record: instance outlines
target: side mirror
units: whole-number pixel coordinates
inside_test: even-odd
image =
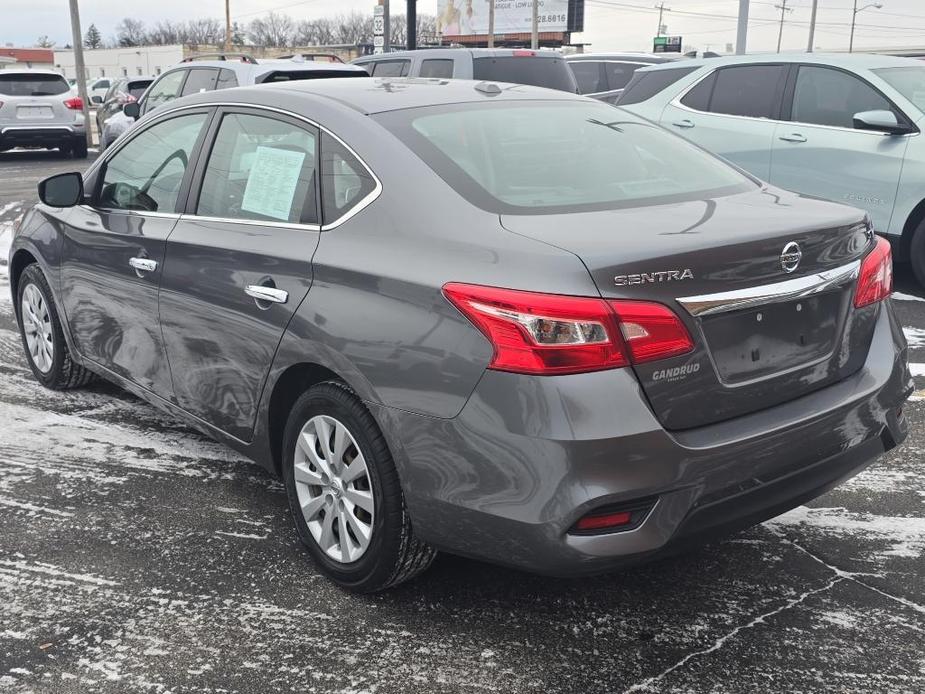
[[[853,119],[853,124],[855,129],[869,130],[883,132],[895,135],[905,134],[912,131],[907,125],[900,123],[897,117],[892,111],[886,110],[873,110],[854,114]]]
[[[42,180],[38,185],[38,192],[40,200],[47,205],[60,208],[74,206],[82,202],[84,197],[82,175],[78,173],[63,173]]]
[[[91,96],[91,100],[90,98],[91,103],[96,104],[100,104],[104,103],[102,97],[98,95]]]
[[[129,117],[137,120],[141,113],[140,104],[137,102],[133,102],[123,105],[123,114]]]

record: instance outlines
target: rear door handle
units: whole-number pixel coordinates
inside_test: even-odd
[[[140,273],[141,272],[152,272],[156,271],[158,265],[157,261],[148,258],[132,257],[129,261],[130,266]]]
[[[788,142],[801,143],[805,143],[807,140],[807,138],[801,134],[797,133],[792,133],[788,135],[783,135],[779,137],[780,140]]]
[[[246,294],[258,301],[285,304],[288,300],[288,292],[284,290],[279,289],[262,285],[248,285],[245,289]]]
[[[680,128],[687,129],[695,127],[695,125],[690,119],[684,119],[679,121],[671,123],[676,127]]]

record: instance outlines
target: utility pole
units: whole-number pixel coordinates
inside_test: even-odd
[[[792,12],[794,9],[786,7],[788,0],[782,0],[781,5],[775,5],[775,8],[780,9],[781,11],[779,34],[777,46],[777,53],[781,52],[782,35],[786,12]]]
[[[383,7],[383,52],[390,52],[391,48],[390,29],[390,13],[389,0],[380,0]]]
[[[537,50],[539,46],[538,31],[538,6],[539,0],[533,0],[532,7],[532,23],[531,46],[532,50]]]
[[[659,10],[658,24],[656,36],[658,37],[662,35],[663,19],[663,12],[672,10],[670,8],[666,8],[663,0],[660,4],[653,6]]]
[[[736,54],[741,55],[746,53],[747,34],[749,11],[749,0],[739,0],[739,8],[737,29],[736,42]]]
[[[224,49],[226,53],[230,53],[232,49],[232,42],[231,27],[232,27],[230,11],[230,0],[225,0],[225,11],[226,27]]]
[[[415,50],[417,47],[417,33],[416,10],[416,0],[407,0],[406,18],[407,26],[406,30],[407,38],[407,50]]]
[[[71,19],[72,37],[78,93],[82,103],[82,110],[88,147],[93,145],[91,122],[89,116],[89,102],[86,82],[87,78],[83,53],[83,38],[80,24],[78,0],[69,0],[69,6]]]
[[[857,7],[857,0],[854,0],[853,11],[849,44],[849,53],[853,51],[853,43],[855,30],[856,18],[858,13],[869,8],[880,9],[884,6],[878,2],[872,3],[865,5],[860,8]]]
[[[811,18],[810,21],[807,52],[812,53],[814,48],[814,38],[818,5],[818,0],[812,0]]]
[[[488,48],[494,48],[495,9],[495,0],[489,0],[489,8],[488,31],[488,42],[487,44]]]

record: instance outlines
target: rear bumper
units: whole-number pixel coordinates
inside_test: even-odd
[[[856,374],[834,385],[785,404],[722,423],[683,432],[666,432],[653,416],[635,378],[626,369],[575,376],[536,378],[488,371],[460,415],[451,420],[432,419],[384,408],[374,409],[395,455],[416,533],[437,547],[452,552],[546,574],[573,575],[596,573],[672,551],[760,522],[821,494],[869,465],[878,455],[904,441],[908,430],[900,409],[912,389],[902,332],[888,303],[881,309],[867,362]],[[596,535],[576,535],[568,532],[579,518],[601,506],[618,505],[644,498],[657,498],[655,506],[636,530]]]
[[[85,129],[83,124],[57,125],[47,124],[49,125],[27,125],[5,126],[0,127],[0,146],[7,148],[22,146],[43,146],[54,147],[63,144],[68,144],[75,140],[81,140],[85,138]]]

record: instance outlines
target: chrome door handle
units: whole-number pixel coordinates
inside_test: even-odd
[[[676,127],[680,128],[687,129],[695,127],[695,124],[691,120],[687,119],[683,119],[683,120],[671,123]]]
[[[270,287],[262,285],[248,285],[245,289],[246,294],[258,301],[285,304],[288,300],[288,292],[274,287]]]
[[[157,261],[148,258],[132,257],[129,261],[130,266],[139,272],[152,272],[156,271],[158,265]]]
[[[807,138],[801,134],[797,133],[791,133],[793,134],[779,136],[780,140],[788,142],[801,143],[805,143],[807,140]]]

